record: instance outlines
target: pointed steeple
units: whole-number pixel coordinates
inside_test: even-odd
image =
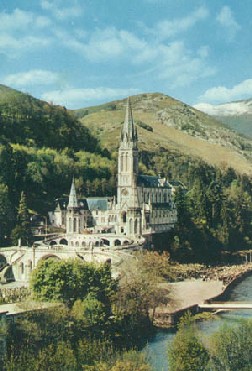
[[[74,180],[74,176],[73,178],[70,192],[69,197],[68,209],[71,208],[78,208],[78,203],[76,193]]]
[[[130,99],[128,96],[126,108],[125,118],[121,134],[121,142],[128,143],[132,143],[136,144],[137,142],[137,131],[135,127],[133,117],[131,104]]]

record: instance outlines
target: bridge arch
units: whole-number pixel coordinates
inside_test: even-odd
[[[54,254],[48,253],[50,254],[47,254],[41,257],[38,261],[38,262],[49,259],[60,260],[61,260],[61,258]]]

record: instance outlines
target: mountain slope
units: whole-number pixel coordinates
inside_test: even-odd
[[[65,109],[64,107],[51,105],[45,102],[28,95],[0,84],[0,137],[8,142],[21,144],[30,146],[45,147],[49,147],[57,149],[62,149],[65,147],[71,148],[75,150],[79,150],[84,148],[93,151],[97,146],[97,142],[95,138],[91,136],[88,129],[81,125],[79,123],[75,116]]]
[[[202,103],[194,107],[214,117],[236,131],[252,138],[252,98],[247,100],[243,100],[217,105],[206,104]]]
[[[150,152],[169,151],[177,151],[184,154],[192,159],[195,158],[201,159],[211,165],[232,167],[240,173],[244,173],[252,174],[252,158],[251,154],[252,144],[251,140],[243,137],[231,130],[226,126],[215,119],[179,101],[159,93],[151,93],[134,96],[131,98],[133,113],[135,121],[138,126],[139,140],[139,146],[141,150]],[[121,125],[124,119],[124,115],[126,100],[118,100],[100,106],[89,107],[75,112],[85,126],[89,127],[92,133],[96,135],[100,140],[103,147],[116,150],[118,146]]]

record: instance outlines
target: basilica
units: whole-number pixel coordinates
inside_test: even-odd
[[[130,99],[128,97],[126,108],[125,118],[121,133],[118,155],[117,195],[113,197],[103,197],[78,199],[76,193],[74,179],[72,183],[68,203],[59,201],[55,210],[49,213],[50,221],[52,225],[64,227],[66,230],[65,240],[68,246],[82,247],[99,246],[103,245],[108,246],[125,246],[133,244],[142,244],[148,241],[150,242],[153,234],[166,232],[173,228],[177,220],[177,213],[173,198],[174,189],[167,179],[160,176],[151,176],[139,174],[138,161],[138,138],[137,129],[134,123]]]
[[[123,262],[131,258],[131,252],[152,244],[153,236],[171,230],[177,220],[177,213],[173,198],[174,188],[166,179],[159,176],[151,176],[139,174],[138,161],[138,140],[137,129],[134,123],[130,99],[127,100],[125,119],[121,133],[118,155],[117,194],[113,197],[78,198],[76,193],[75,184],[73,179],[68,200],[59,199],[55,210],[49,213],[50,222],[53,226],[64,227],[65,233],[45,234],[42,240],[35,241],[32,247],[20,245],[1,249],[0,260],[1,269],[0,280],[3,283],[13,280],[27,283],[32,271],[40,261],[48,258],[61,259],[77,258],[87,262],[111,262],[112,272],[116,277],[120,272],[120,267]]]

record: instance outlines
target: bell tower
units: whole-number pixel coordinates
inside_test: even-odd
[[[136,190],[137,186],[138,164],[137,132],[137,130],[134,123],[130,98],[128,98],[127,103],[124,123],[122,129],[121,134],[121,138],[118,156],[118,176],[117,197],[117,201],[121,209],[124,209],[128,207],[137,207],[138,205]]]
[[[138,139],[137,134],[137,130],[134,123],[130,98],[128,98],[126,108],[125,118],[121,133],[120,145],[118,155],[118,174],[117,197],[117,205],[121,213],[121,223],[120,228],[122,233],[130,235],[140,235],[140,227],[141,223],[139,219],[140,211],[137,188],[138,164],[138,149],[137,145]]]

